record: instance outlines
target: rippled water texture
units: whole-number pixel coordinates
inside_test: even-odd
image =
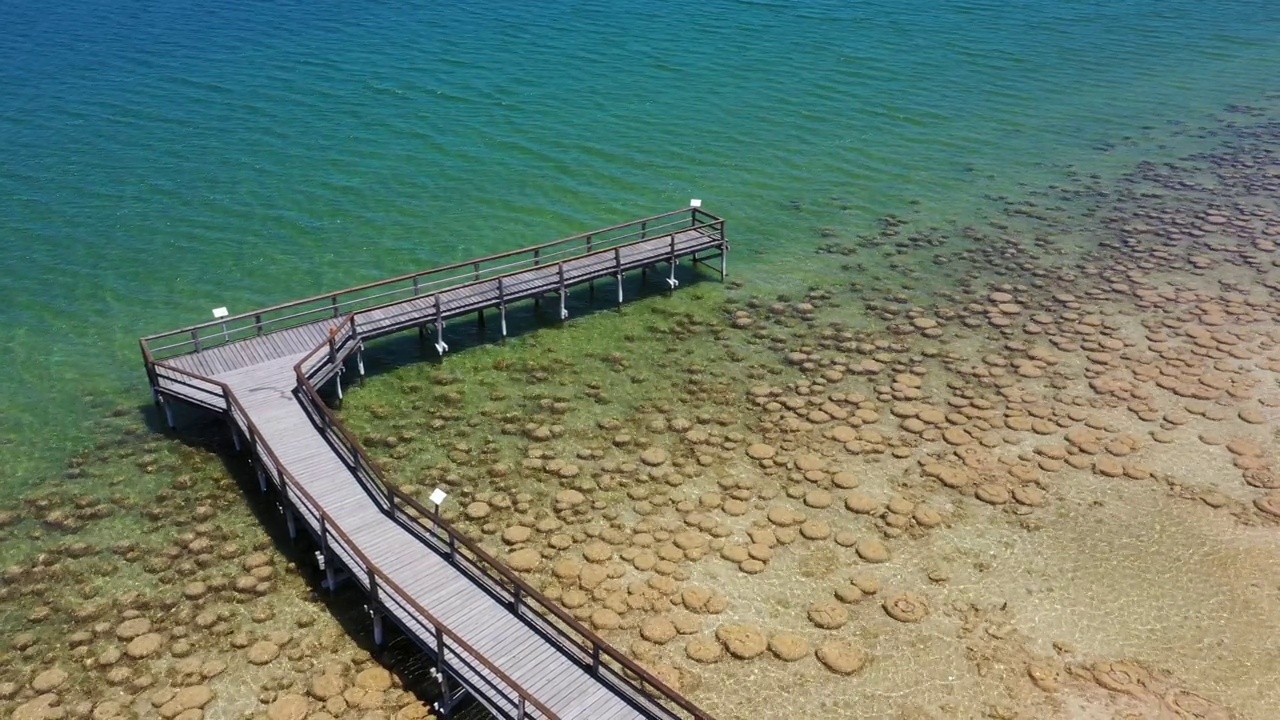
[[[885,213],[913,211],[950,220],[981,212],[983,194],[1008,194],[1072,165],[1105,174],[1134,142],[1176,124],[1272,90],[1280,68],[1280,14],[1267,2],[964,2],[801,0],[786,2],[516,2],[419,3],[75,1],[53,5],[17,0],[0,6],[0,315],[2,321],[0,451],[9,470],[0,485],[16,489],[39,481],[88,440],[84,422],[110,407],[146,404],[135,339],[140,335],[204,319],[215,305],[238,311],[420,267],[526,244],[679,206],[694,195],[734,223],[736,272],[784,284],[801,275],[820,226],[859,231]]]

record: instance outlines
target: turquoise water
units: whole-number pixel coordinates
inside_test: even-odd
[[[413,3],[72,1],[55,5],[13,0],[0,4],[0,316],[0,399],[0,488],[23,488],[42,481],[89,440],[92,419],[115,406],[148,402],[135,339],[141,335],[203,320],[216,305],[238,311],[444,262],[540,241],[681,206],[693,196],[732,221],[734,272],[780,284],[809,257],[821,226],[857,233],[885,214],[910,212],[957,223],[982,211],[982,198],[1055,182],[1066,167],[1106,175],[1139,158],[1172,158],[1195,134],[1186,132],[1229,103],[1262,104],[1280,90],[1280,15],[1272,2],[947,1],[749,0]]]

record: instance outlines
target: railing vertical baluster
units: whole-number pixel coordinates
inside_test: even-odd
[[[439,676],[443,681],[444,675],[444,667],[445,663],[444,656],[444,646],[442,629],[438,626],[433,626],[434,633],[434,637],[436,644],[436,649],[437,671]]]
[[[519,618],[538,623],[549,631],[560,631],[564,643],[585,666],[581,651],[589,655],[591,672],[605,682],[623,682],[634,687],[659,689],[672,701],[689,711],[681,699],[594,635],[548,604],[544,597],[504,569],[464,535],[460,535],[437,514],[434,532],[426,525],[428,511],[410,496],[402,496],[364,453],[358,440],[350,436],[316,393],[312,375],[303,369],[304,364],[322,365],[312,360],[327,349],[322,344],[297,366],[298,384],[309,414],[325,434],[338,445],[340,455],[351,460],[352,470],[362,485],[381,487],[390,517],[398,523],[405,523],[421,541],[430,541],[435,548],[442,532],[448,545],[449,561],[468,574],[479,573],[476,580],[497,592],[510,588],[510,609]],[[382,609],[383,580],[391,594],[387,607],[413,608],[426,619],[418,631],[425,642],[430,636],[422,631],[433,629],[438,661],[444,673],[446,651],[459,658],[461,652],[476,653],[461,639],[420,606],[362,553],[295,479],[287,472],[265,438],[261,439],[251,417],[222,383],[211,381],[223,390],[225,409],[235,429],[243,425],[244,436],[248,438],[255,465],[277,485],[280,500],[289,517],[291,536],[295,518],[317,521],[322,567],[329,568],[332,547],[327,534],[333,532],[340,543],[332,563],[352,552],[351,570],[354,576],[365,570],[376,639],[381,644],[383,622],[387,614]],[[642,268],[654,258],[635,253],[637,225],[640,240],[668,238],[673,283],[678,250],[677,234],[684,232],[676,212],[608,230],[602,240],[593,233],[583,236],[587,255],[600,246],[602,254],[613,248],[620,303],[623,295],[624,263],[622,249],[633,253],[628,262]],[[424,286],[433,295],[438,339],[443,340],[443,283],[465,284],[486,277],[497,280],[497,301],[503,309],[508,299],[502,276],[527,270],[529,259],[522,253],[511,253],[507,264],[490,267],[482,260],[451,266],[453,278],[423,284],[418,275],[411,276],[416,297]],[[543,259],[556,266],[563,310],[567,288],[567,274],[573,274],[581,250],[564,241],[531,249],[534,266],[541,267]],[[522,719],[534,708],[534,715],[548,713],[539,700],[480,656],[476,658],[496,673],[500,684],[491,684],[491,690],[513,703]],[[337,351],[351,352],[349,347],[362,348],[352,313],[346,320],[330,330],[327,350],[330,369],[338,363]],[[690,211],[690,226],[700,233],[695,251],[705,242],[720,243],[722,251],[727,249],[723,220],[694,209]],[[335,320],[371,304],[369,295],[339,294],[328,295]],[[254,319],[254,334],[261,336],[292,325],[276,317],[266,319],[273,327],[264,327],[264,315],[278,312],[273,309],[239,317]],[[164,364],[152,365],[150,349],[144,342],[144,358],[152,385],[157,387],[161,380],[179,382],[181,375],[160,374]],[[177,339],[188,332],[196,353],[203,349],[202,326],[171,334]],[[307,304],[306,318],[324,318],[323,295],[319,302]],[[609,274],[607,259],[596,259],[586,264],[595,273]],[[569,624],[563,629],[544,615],[547,611]],[[403,276],[398,279],[394,297],[403,298]],[[417,312],[430,318],[431,311],[421,307]],[[248,328],[241,325],[233,331],[247,334]],[[217,334],[211,333],[215,349],[218,345]],[[691,709],[693,718],[705,717]],[[635,672],[639,680],[624,677]],[[705,224],[698,226],[699,217],[705,218]],[[188,385],[202,391],[204,386]],[[454,646],[444,644],[447,637]],[[606,664],[602,656],[612,659]]]

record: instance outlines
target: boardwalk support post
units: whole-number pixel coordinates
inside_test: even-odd
[[[162,398],[161,402],[164,412],[167,425],[170,429],[176,429],[176,423],[172,406],[172,402]]]
[[[720,273],[722,281],[727,277],[727,255],[728,249],[727,245],[723,245],[721,249],[720,260]]]
[[[620,248],[615,248],[615,261],[617,284],[617,300],[620,305],[623,301],[623,273]]]
[[[445,666],[444,650],[445,652],[443,633],[440,627],[434,627],[435,653],[436,666],[434,670],[443,692],[443,696],[442,700],[447,703],[450,701],[447,682],[447,674]]]
[[[257,466],[257,476],[261,493],[266,493],[268,488],[266,474],[261,466]]]
[[[295,541],[297,537],[297,530],[296,521],[294,513],[290,507],[286,505],[283,510],[290,539]]]
[[[357,368],[360,376],[365,376],[365,368],[363,360],[363,346],[362,344],[358,346],[357,353]]]
[[[242,445],[239,432],[237,430],[232,420],[228,418],[229,429],[233,440],[233,445],[236,452],[240,452],[242,449]]]
[[[320,568],[325,574],[325,579],[321,584],[332,594],[335,590],[336,584],[333,567],[333,563],[330,557],[327,529],[327,518],[326,514],[321,514],[319,520],[319,530],[320,550],[316,554]]]
[[[343,392],[341,380],[342,371],[340,367],[334,376],[337,395],[339,401],[343,400]]]
[[[561,321],[568,318],[568,312],[566,308],[566,289],[564,271],[564,263],[560,261],[558,269],[559,282],[560,316]]]
[[[667,280],[670,289],[674,290],[679,284],[676,275],[677,260],[676,247],[676,236],[673,234],[670,241],[670,256],[669,260],[670,268],[670,274]]]
[[[439,294],[435,294],[435,306],[436,316],[435,320],[437,340],[435,344],[435,348],[441,357],[448,351],[448,346],[444,341],[443,337],[444,325],[440,298]]]
[[[380,604],[379,588],[377,582],[377,577],[372,567],[367,568],[367,574],[369,586],[370,602],[367,608],[371,615],[373,621],[374,641],[377,647],[382,647],[384,641],[382,615]]]
[[[498,277],[497,286],[499,303],[501,334],[503,339],[507,337],[506,307],[505,296],[502,277]]]

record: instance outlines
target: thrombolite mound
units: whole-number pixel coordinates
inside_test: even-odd
[[[406,367],[351,391],[344,412],[397,482],[424,495],[437,485],[450,490],[449,516],[599,633],[654,667],[719,716],[761,715],[794,677],[808,678],[815,690],[785,708],[818,713],[809,697],[856,702],[870,713],[891,714],[885,677],[919,686],[921,707],[986,708],[1051,718],[1073,704],[1107,703],[1128,713],[1243,714],[1260,707],[1257,678],[1223,679],[1136,619],[1176,610],[1188,638],[1228,638],[1242,663],[1271,668],[1266,648],[1231,617],[1203,615],[1207,592],[1230,605],[1248,596],[1233,579],[1265,564],[1232,544],[1241,533],[1268,534],[1278,526],[1271,418],[1280,404],[1275,263],[1276,213],[1254,199],[1276,181],[1253,158],[1227,153],[1206,162],[1224,200],[1187,192],[1188,174],[1141,167],[1132,179],[1160,196],[1109,189],[1090,225],[1097,247],[1062,247],[1039,221],[1013,212],[962,237],[896,220],[858,243],[826,242],[825,253],[856,263],[885,252],[907,289],[835,286],[776,299],[702,289],[644,301],[617,318],[568,324],[555,339],[460,354],[441,367]],[[188,688],[214,714],[237,686],[258,715],[382,713],[401,720],[426,712],[394,679],[385,683],[326,609],[305,601],[310,586],[274,551],[210,457],[157,443],[127,461],[130,472],[169,486],[152,506],[71,492],[0,515],[0,533],[40,547],[13,560],[0,590],[18,626],[5,650],[24,674],[0,674],[0,712],[42,713],[39,692],[86,688],[104,717],[139,700],[163,707]],[[154,531],[112,545],[93,535],[122,514],[144,519]],[[1144,571],[1173,556],[1191,586],[1160,596],[1160,578]],[[1106,621],[1093,624],[1076,586],[1119,598]],[[125,585],[145,576],[157,592],[132,596],[97,583],[113,575]],[[1098,545],[1127,527],[1143,532],[1143,543]],[[1253,623],[1270,617],[1268,608],[1244,603]],[[1133,648],[1131,658],[1100,649],[1112,642]],[[981,704],[968,691],[995,678]],[[935,684],[940,666],[961,678]],[[1230,574],[1213,574],[1207,551]],[[1188,544],[1160,533],[1172,525]]]

